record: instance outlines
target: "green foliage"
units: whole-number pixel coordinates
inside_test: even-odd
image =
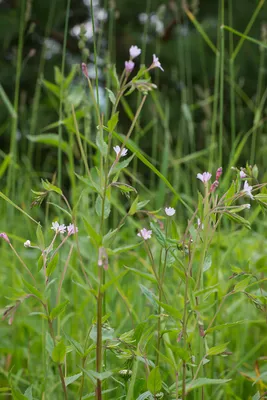
[[[208,2],[187,1],[177,10],[172,2],[153,1],[101,2],[91,10],[84,1],[29,1],[13,2],[6,0],[0,6],[0,44],[2,52],[0,75],[0,179],[1,271],[0,282],[3,322],[0,327],[1,345],[0,393],[15,399],[77,399],[104,398],[132,400],[226,398],[261,399],[266,385],[266,366],[264,362],[266,343],[266,224],[261,212],[267,209],[265,113],[267,94],[264,84],[267,41],[265,0],[254,2],[234,1]],[[132,44],[142,47],[142,53],[134,59],[135,66],[130,75],[122,70]],[[165,73],[151,65],[154,51],[159,58]],[[210,181],[202,182],[195,177],[204,171],[213,173]],[[118,144],[129,153],[117,155],[112,148]],[[176,212],[173,216],[166,215],[165,208],[172,206]],[[51,231],[51,221],[57,221],[61,229]],[[151,230],[148,237],[136,237],[142,231]],[[223,175],[217,178],[216,170],[223,165]],[[85,29],[93,24],[93,37]],[[102,7],[107,7],[107,21],[103,16]]]

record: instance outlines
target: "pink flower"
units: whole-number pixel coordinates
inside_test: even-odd
[[[166,215],[169,216],[173,216],[175,213],[176,212],[174,208],[170,207],[167,208],[166,206],[165,211]]]
[[[125,61],[125,67],[126,73],[130,74],[134,68],[135,64],[132,60],[128,60],[130,61]]]
[[[154,54],[153,55],[153,62],[150,68],[160,68],[164,73],[164,69],[161,66],[161,64],[158,57]]]
[[[252,199],[254,199],[254,198],[251,192],[253,188],[248,184],[247,179],[244,184],[243,192]]]
[[[60,225],[59,225],[58,221],[54,221],[56,222],[52,222],[52,226],[51,229],[55,231],[57,233],[65,233],[66,231],[66,226],[64,224]]]
[[[221,176],[223,171],[222,167],[219,167],[216,172],[216,180],[218,181],[220,177]]]
[[[10,241],[6,233],[2,232],[1,234],[0,232],[0,237],[4,239],[7,243],[10,243]]]
[[[86,78],[88,78],[88,69],[86,64],[84,63],[81,64],[82,71]]]
[[[197,176],[197,178],[201,180],[204,184],[208,182],[210,179],[212,175],[212,174],[209,173],[209,172],[205,172],[202,174],[198,173]]]
[[[242,179],[246,177],[247,176],[245,172],[242,170],[240,172],[240,178]]]
[[[144,228],[136,235],[140,237],[141,237],[145,240],[146,240],[150,239],[152,234],[152,230],[148,230],[145,228]]]
[[[117,156],[117,158],[121,150],[120,146],[116,145],[118,146],[113,147],[114,150]],[[121,153],[121,157],[123,157],[127,155],[128,150],[125,148],[124,148]]]
[[[78,227],[75,227],[74,224],[70,224],[67,226],[68,236],[69,236],[78,232]]]
[[[129,50],[131,60],[135,58],[141,54],[141,49],[136,46],[137,45],[132,45]]]

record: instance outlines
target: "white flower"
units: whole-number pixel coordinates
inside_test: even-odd
[[[240,178],[242,179],[246,177],[246,173],[245,172],[241,170],[240,173]]]
[[[132,45],[129,50],[131,60],[132,59],[133,59],[140,55],[141,53],[141,49],[136,46],[137,45]]]
[[[169,216],[173,216],[175,213],[176,212],[174,208],[170,207],[166,207],[165,210],[166,215]]]
[[[207,183],[210,179],[211,178],[211,174],[208,172],[203,172],[203,174],[197,174],[197,178],[200,179],[203,183]]]
[[[252,205],[248,204],[243,205],[246,207],[244,208],[250,209],[252,207],[250,206]]]
[[[116,145],[118,146],[113,147],[114,150],[117,156],[117,158],[121,150],[120,146]],[[121,153],[121,157],[123,157],[127,155],[128,150],[125,148],[124,148]]]
[[[30,240],[26,240],[26,242],[24,242],[24,247],[29,248],[27,247],[31,247],[31,243]]]
[[[203,230],[204,228],[204,224],[200,222],[202,221],[198,218],[197,221],[198,228]]]
[[[141,237],[145,240],[147,240],[151,238],[152,232],[151,230],[146,230],[148,229],[144,228],[137,234],[137,236]]]
[[[254,198],[251,192],[252,190],[252,186],[251,186],[248,184],[247,179],[244,183],[244,187],[243,189],[244,193],[252,199],[254,199]]]
[[[67,227],[68,235],[71,235],[78,232],[78,227],[75,227],[74,224],[69,224]]]
[[[152,68],[158,67],[159,68],[163,71],[165,70],[161,67],[161,64],[158,57],[154,54],[153,55],[153,59]]]
[[[55,231],[57,233],[65,233],[66,231],[66,226],[63,224],[59,225],[58,221],[54,221],[56,222],[52,222],[52,226],[51,229]]]

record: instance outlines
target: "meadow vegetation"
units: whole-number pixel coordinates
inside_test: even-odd
[[[123,53],[124,61],[116,61],[115,24],[118,5],[104,3],[108,19],[97,20],[95,3],[88,4],[93,36],[88,40],[84,25],[79,29],[79,56],[71,57],[68,47],[70,0],[66,2],[61,62],[54,65],[53,78],[48,80],[46,73],[47,41],[42,42],[36,85],[30,99],[25,97],[22,75],[35,51],[25,55],[24,44],[29,34],[29,1],[22,0],[17,12],[19,16],[18,33],[15,55],[16,74],[12,77],[13,91],[10,96],[10,84],[0,83],[0,105],[4,111],[0,129],[1,140],[0,159],[0,249],[1,253],[0,302],[3,319],[0,326],[0,396],[4,399],[26,400],[79,399],[111,399],[142,400],[149,399],[192,400],[215,399],[258,400],[267,398],[267,299],[266,276],[267,263],[265,211],[267,207],[266,140],[266,71],[267,27],[262,20],[267,14],[265,0],[252,4],[246,25],[237,30],[234,23],[233,0],[216,2],[218,10],[215,29],[200,18],[201,2],[173,2],[154,11],[150,0],[143,7],[142,37],[133,38]],[[253,68],[259,67],[251,85],[241,62],[244,49],[251,54]],[[167,34],[171,35],[178,55],[168,54],[163,44]],[[174,32],[160,30],[170,12],[174,17]],[[56,11],[51,4],[45,35],[49,36]],[[178,61],[176,67],[170,61],[171,57]],[[198,57],[193,64],[191,54]]]

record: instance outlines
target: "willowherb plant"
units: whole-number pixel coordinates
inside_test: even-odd
[[[20,304],[31,297],[39,305],[41,311],[35,312],[46,321],[46,346],[50,362],[57,367],[64,398],[83,399],[94,397],[99,400],[106,398],[145,399],[167,398],[171,399],[190,398],[192,391],[195,399],[203,399],[206,392],[206,385],[218,385],[228,382],[228,377],[207,373],[207,366],[215,356],[230,356],[231,352],[227,343],[220,343],[213,333],[216,319],[226,299],[241,292],[259,309],[266,313],[266,307],[258,296],[247,291],[253,274],[236,269],[219,302],[215,299],[212,310],[206,303],[208,296],[217,295],[219,282],[218,275],[212,288],[206,286],[205,275],[212,265],[211,252],[216,233],[224,217],[249,229],[249,221],[239,214],[250,209],[250,203],[244,203],[244,199],[259,204],[262,208],[267,208],[267,195],[263,184],[258,183],[257,166],[235,169],[236,175],[230,187],[223,194],[223,172],[221,167],[216,170],[214,182],[210,172],[198,173],[196,178],[203,183],[194,209],[183,234],[177,221],[176,198],[162,210],[146,210],[149,200],[140,201],[137,190],[126,181],[123,174],[136,154],[127,157],[132,148],[129,140],[133,132],[149,92],[157,87],[150,80],[149,71],[155,68],[163,69],[156,54],[149,68],[142,66],[134,77],[130,79],[135,67],[134,59],[142,52],[137,46],[131,46],[128,60],[119,80],[114,67],[112,73],[114,89],[107,89],[112,109],[109,116],[103,117],[86,65],[82,63],[82,70],[88,84],[97,122],[96,144],[99,160],[95,168],[91,165],[84,150],[74,106],[72,106],[73,126],[84,167],[85,175],[75,174],[82,187],[80,198],[72,205],[60,188],[47,181],[42,181],[43,191],[36,191],[32,206],[38,206],[51,195],[57,194],[61,200],[56,206],[70,218],[68,226],[55,220],[47,231],[43,233],[40,223],[37,228],[37,244],[30,238],[25,238],[24,247],[29,251],[38,252],[38,271],[34,271],[23,260],[6,233],[1,233],[0,237],[6,242],[31,279],[31,284],[19,274],[20,282],[19,294],[12,305],[7,307],[4,315],[11,324]],[[73,338],[68,328],[62,329],[61,316],[69,307],[67,275],[75,248],[83,275],[78,284],[82,303],[83,290],[90,294],[92,301],[86,316],[87,330],[83,338]],[[138,316],[118,283],[128,273],[141,277],[140,291],[150,307],[150,316],[142,320],[143,315]],[[110,326],[112,307],[106,300],[111,286],[116,285],[129,314],[129,319],[134,318],[131,330],[121,333]],[[119,122],[118,108],[123,97],[130,94],[137,89],[141,94],[141,99],[128,131],[123,137],[115,131]],[[116,207],[116,197],[112,194],[119,189],[131,203],[114,230],[107,230],[112,206]],[[113,243],[120,242],[120,235],[129,219],[135,223],[136,234],[130,238],[130,245],[116,248]],[[87,217],[90,210],[80,208],[81,199],[89,193],[94,199],[94,211],[93,222]],[[114,259],[126,253],[125,269],[116,276],[114,270]],[[140,265],[147,267],[146,272],[131,265],[133,253]],[[23,396],[9,379],[13,396]],[[83,254],[80,248],[80,240],[86,240],[87,254]],[[63,284],[67,286],[65,300],[61,301]],[[246,278],[233,285],[232,281],[246,274]],[[68,246],[68,251],[64,264],[62,254]],[[45,397],[45,393],[39,390],[39,394]],[[171,297],[170,288],[175,291]],[[136,198],[131,201],[131,194]]]

